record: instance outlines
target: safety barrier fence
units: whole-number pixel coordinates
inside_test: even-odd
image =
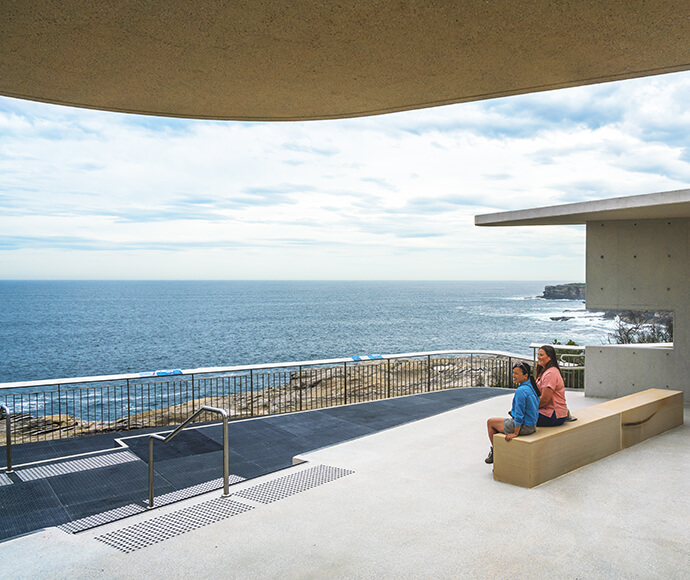
[[[532,362],[529,356],[495,351],[446,350],[440,351],[242,366],[156,371],[141,373],[0,384],[0,404],[5,405],[11,418],[12,442],[16,444],[90,434],[179,424],[204,406],[228,409],[230,420],[329,407],[459,387],[511,387],[511,368],[518,361]],[[209,421],[214,418],[203,413],[196,418],[197,422]],[[5,445],[8,428],[0,432],[0,445]]]

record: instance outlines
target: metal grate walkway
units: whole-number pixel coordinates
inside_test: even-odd
[[[93,469],[136,461],[140,461],[138,457],[129,451],[120,451],[78,459],[65,461],[21,469],[17,469],[15,472],[20,479],[25,482],[48,478]]]
[[[74,533],[126,517],[144,508],[148,489],[147,481],[148,435],[170,429],[159,428],[132,432],[125,437],[120,433],[108,433],[61,440],[21,444],[13,448],[16,474],[0,473],[0,540],[52,526]],[[230,444],[230,463],[234,482],[251,479],[291,467],[293,457],[312,450],[354,439],[506,393],[503,389],[481,388],[460,388],[371,402],[232,422],[229,426]],[[156,505],[160,506],[221,487],[222,457],[222,434],[219,424],[203,424],[180,433],[174,446],[156,449],[155,477]],[[298,489],[321,484],[317,479],[299,484],[292,479],[279,478],[236,497],[237,501],[267,503],[292,495],[291,486]],[[312,471],[311,478],[324,477]]]

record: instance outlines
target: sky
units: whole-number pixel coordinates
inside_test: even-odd
[[[0,279],[393,280],[507,280],[584,281],[585,226],[476,228],[473,217],[478,214],[689,188],[690,182],[690,76],[687,72],[355,119],[300,122],[257,123],[186,120],[94,111],[0,97]]]

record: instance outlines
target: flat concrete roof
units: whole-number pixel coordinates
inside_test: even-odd
[[[96,109],[179,117],[246,120],[295,120],[355,117],[659,74],[690,69],[690,21],[687,17],[687,0],[545,2],[541,0],[500,0],[335,2],[308,0],[277,2],[273,0],[172,2],[165,0],[101,2],[36,0],[0,3],[0,95]]]
[[[593,201],[479,215],[475,216],[475,226],[518,226],[541,225],[566,225],[585,224],[589,221],[662,219],[673,218],[690,218],[690,189],[614,198]]]
[[[252,500],[241,490],[259,484],[274,485],[287,475],[286,471],[234,485],[231,497],[221,501],[219,491],[72,535],[53,527],[0,544],[7,575],[15,578],[181,578],[198,577],[303,579],[308,578],[431,578],[446,579],[502,577],[529,578],[685,578],[690,567],[690,476],[690,425],[686,424],[530,490],[493,481],[491,467],[483,462],[489,448],[485,419],[506,414],[510,407],[512,392],[455,410],[304,455],[307,462],[287,472],[305,471],[317,465],[348,470],[350,474],[273,502]],[[237,507],[238,514],[181,533],[174,531],[185,523],[181,514],[200,509],[213,500]],[[601,401],[568,391],[568,405],[576,415],[578,410]],[[125,553],[101,541],[104,537],[130,539],[132,552]],[[157,544],[148,539],[164,532]]]

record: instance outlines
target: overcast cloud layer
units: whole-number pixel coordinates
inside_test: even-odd
[[[690,188],[690,72],[352,120],[286,123],[254,123],[191,121],[89,111],[0,98],[0,279],[530,279],[584,281],[584,227],[475,228],[475,214],[678,189]]]

